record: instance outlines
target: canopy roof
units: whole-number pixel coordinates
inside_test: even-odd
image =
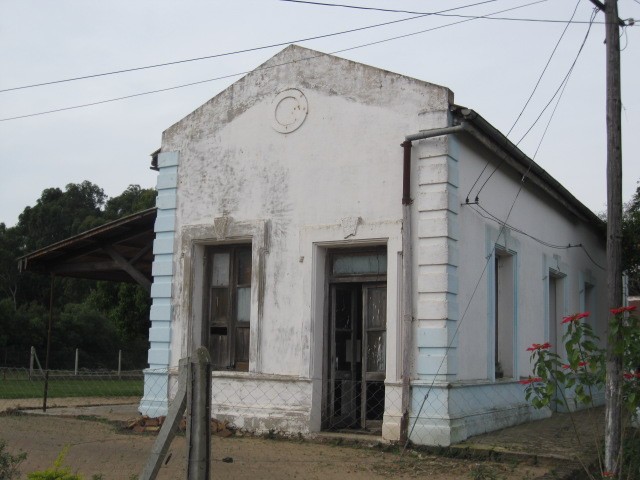
[[[150,291],[152,275],[154,228],[157,211],[155,207],[113,221],[32,252],[18,259],[18,267],[21,272],[27,271],[52,274],[59,276],[138,283]]]

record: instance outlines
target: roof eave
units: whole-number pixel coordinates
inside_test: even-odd
[[[523,152],[504,135],[474,110],[453,104],[451,109],[457,123],[466,122],[472,125],[491,141],[496,146],[503,151],[526,171],[531,178],[535,178],[539,186],[546,186],[545,190],[566,207],[569,211],[594,227],[600,234],[604,234],[606,230],[606,223],[581,202],[559,182],[532,159]]]

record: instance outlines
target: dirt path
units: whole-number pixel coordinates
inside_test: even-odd
[[[400,478],[425,478],[445,480],[473,478],[472,473],[482,470],[496,475],[475,478],[522,479],[534,479],[548,472],[554,465],[537,465],[498,463],[473,460],[450,459],[423,454],[410,454],[401,459],[397,453],[383,451],[375,446],[348,447],[289,440],[274,440],[250,437],[232,437],[225,439],[213,436],[212,457],[212,478],[227,479],[345,479],[354,480]],[[95,475],[102,480],[132,480],[142,469],[156,436],[145,434],[134,434],[108,423],[95,420],[36,415],[0,415],[0,439],[5,440],[10,452],[26,451],[29,456],[20,469],[23,474],[50,466],[66,445],[70,446],[64,463],[89,480]],[[161,470],[160,479],[180,479],[185,477],[185,437],[177,437],[170,448],[171,456]],[[227,457],[233,458],[233,463],[226,463],[221,460]]]

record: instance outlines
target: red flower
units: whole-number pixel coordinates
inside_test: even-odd
[[[629,372],[625,372],[624,374],[623,372],[623,377],[628,380],[634,379],[633,378],[637,375]]]
[[[615,473],[607,471],[606,471],[602,473],[603,477],[615,477]]]
[[[563,364],[562,367],[564,369],[569,369],[570,367],[570,365],[568,364]]]
[[[525,385],[527,385],[533,383],[542,382],[543,379],[540,377],[529,377],[528,379],[520,380],[519,383]]]
[[[627,312],[632,312],[636,310],[637,306],[633,305],[635,306],[618,307],[620,308],[611,309],[610,312],[614,315],[618,315]]]
[[[584,318],[588,317],[590,314],[590,312],[585,312],[581,313],[577,313],[563,318],[562,324],[564,324],[572,322],[576,322],[581,319]]]
[[[545,350],[550,348],[551,346],[551,344],[547,342],[543,344],[541,344],[533,343],[531,347],[527,348],[527,351],[532,351]]]
[[[578,366],[581,367],[587,366],[589,364],[585,361],[582,361],[578,363]]]

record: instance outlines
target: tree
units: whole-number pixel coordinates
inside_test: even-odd
[[[150,208],[155,205],[156,189],[143,189],[138,185],[129,185],[123,193],[116,197],[110,198],[106,203],[104,214],[107,219],[112,220]]]
[[[155,202],[156,193],[154,189],[143,189],[137,185],[130,185],[122,194],[109,199],[100,187],[88,181],[77,184],[71,183],[64,188],[45,188],[35,205],[24,208],[16,226],[10,228],[0,222],[0,363],[24,366],[28,361],[29,347],[34,346],[39,352],[44,350],[46,345],[50,282],[47,276],[29,272],[18,273],[16,259],[28,253],[118,218],[152,207]],[[94,281],[70,278],[57,278],[55,284],[53,311],[54,326],[51,364],[53,368],[67,367],[75,348],[91,353],[93,366],[112,366],[117,350],[122,348],[128,368],[137,368],[145,363],[147,349],[150,301],[147,293],[137,285]]]
[[[64,192],[58,188],[45,189],[33,207],[26,207],[19,217],[17,228],[24,238],[26,251],[33,251],[104,223],[102,209],[106,200],[106,195],[100,187],[88,181],[84,181],[80,184],[71,183],[66,186]]]
[[[0,298],[6,296],[11,299],[14,309],[17,310],[17,298],[20,281],[19,273],[17,269],[16,254],[21,253],[21,239],[19,234],[15,228],[7,228],[4,223],[0,223]]]
[[[631,200],[625,205],[625,209],[623,217],[623,231],[622,254],[623,269],[626,271],[629,279],[629,291],[630,295],[640,295],[640,184]]]

